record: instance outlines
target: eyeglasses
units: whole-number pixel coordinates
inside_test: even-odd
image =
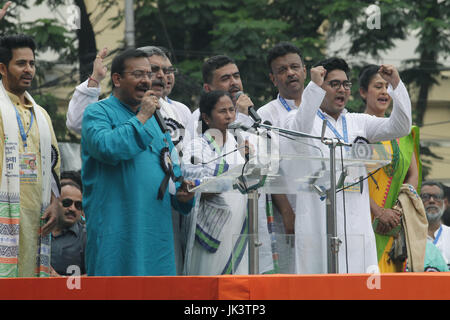
[[[63,207],[67,208],[71,206],[74,204],[76,209],[81,211],[82,209],[82,201],[75,201],[69,198],[66,198],[62,200],[62,203]]]
[[[158,65],[151,64],[151,69],[152,73],[157,73],[161,70],[165,75],[170,74],[175,74],[179,71],[176,68],[172,67],[161,67]]]
[[[443,199],[443,195],[436,194],[424,193],[420,195],[422,196],[421,197],[423,201],[429,201],[431,198],[432,197],[437,201],[441,201]]]
[[[136,70],[134,71],[125,71],[122,73],[130,73],[135,79],[140,80],[144,78],[146,75],[150,80],[154,72],[148,72],[141,70]]]
[[[352,84],[350,81],[346,80],[341,82],[340,80],[332,80],[327,83],[331,86],[332,89],[339,89],[341,85],[342,85],[345,90],[350,90],[352,85]]]

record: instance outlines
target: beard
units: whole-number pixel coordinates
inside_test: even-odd
[[[425,208],[426,212],[426,215],[429,222],[432,223],[439,221],[443,215],[444,211],[445,211],[445,207],[444,202],[441,207],[440,207],[436,205],[430,205]]]

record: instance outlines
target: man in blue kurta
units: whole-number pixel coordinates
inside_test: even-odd
[[[180,176],[180,169],[174,160],[170,160],[168,155],[177,156],[169,134],[163,134],[153,114],[158,106],[158,100],[149,89],[151,85],[151,68],[146,54],[138,50],[130,49],[116,56],[111,66],[111,78],[113,85],[113,92],[110,97],[88,106],[84,114],[82,126],[82,156],[83,202],[87,225],[86,265],[88,275],[103,276],[114,276],[175,275],[175,265],[172,224],[171,219],[171,206],[183,213],[188,213],[193,203],[193,194],[187,192],[186,183],[174,182],[176,191],[170,192],[170,182],[165,183],[173,170],[172,178]]]

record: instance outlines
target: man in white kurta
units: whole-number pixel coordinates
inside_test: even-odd
[[[442,184],[432,181],[427,181],[422,184],[421,191],[421,198],[423,202],[427,217],[428,223],[428,238],[440,251],[447,265],[450,265],[450,227],[442,223],[442,217],[448,205],[448,201],[445,197],[444,189]]]
[[[287,128],[321,137],[323,117],[330,123],[325,132],[326,137],[337,137],[351,144],[358,137],[363,137],[371,143],[398,138],[408,134],[411,126],[411,105],[408,93],[395,67],[383,65],[380,69],[380,74],[389,84],[388,93],[393,99],[393,110],[389,118],[379,118],[365,114],[347,112],[345,106],[350,94],[350,85],[347,74],[349,70],[347,64],[341,59],[331,58],[321,62],[311,69],[311,81],[304,91],[300,108],[288,116],[285,124]],[[342,243],[339,248],[339,273],[366,273],[376,271],[377,259],[374,233],[371,224],[368,187],[366,179],[360,189],[337,193],[337,234]],[[318,194],[313,192],[301,192],[297,197],[295,229],[296,237],[296,273],[327,273],[326,208],[325,201],[321,200]],[[321,149],[325,157],[329,157],[329,148],[318,140],[311,139],[310,143]],[[336,151],[336,158],[340,159],[339,147]],[[344,208],[343,194],[346,198]]]
[[[282,42],[276,45],[268,51],[267,58],[267,63],[270,71],[269,76],[272,83],[278,90],[277,98],[262,106],[257,111],[263,122],[268,122],[275,127],[284,127],[285,119],[290,112],[299,108],[304,87],[304,83],[306,76],[306,69],[303,62],[299,48],[290,43]],[[293,241],[295,214],[294,211],[296,199],[295,194],[282,195],[280,194],[272,194],[271,196],[274,203],[273,210],[273,232],[275,233],[277,242],[276,247],[280,262],[280,272],[285,273],[294,273],[294,254]],[[260,197],[260,204],[261,210],[264,210],[266,205],[264,197]],[[280,136],[279,143],[282,144],[287,140]],[[272,151],[280,150],[275,144]]]

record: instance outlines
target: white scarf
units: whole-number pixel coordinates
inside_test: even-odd
[[[0,79],[0,110],[2,118],[4,133],[4,149],[2,153],[2,166],[0,192],[0,277],[12,277],[17,276],[19,245],[20,203],[20,184],[19,161],[19,131],[15,109]],[[33,109],[39,131],[40,139],[42,186],[41,216],[50,203],[51,193],[51,135],[49,126],[44,116],[32,97],[26,91],[25,96],[33,105]],[[44,237],[39,237],[37,268],[37,275],[45,275],[48,273],[50,265],[50,236]]]

